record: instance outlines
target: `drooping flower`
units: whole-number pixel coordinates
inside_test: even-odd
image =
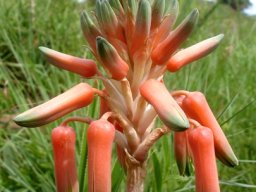
[[[76,135],[74,131],[71,127],[65,126],[61,126],[54,128],[51,135],[52,140],[54,161],[55,177],[57,192],[79,192],[79,188],[77,175],[75,153],[75,149]]]
[[[188,115],[192,118],[196,120],[202,125],[207,127],[211,129],[213,133],[214,141],[215,152],[218,159],[223,163],[228,166],[233,166],[231,167],[238,165],[238,161],[226,137],[216,119],[208,104],[208,103],[204,95],[200,92],[190,92],[185,98],[182,103],[182,107]]]
[[[195,167],[196,187],[196,192],[220,192],[218,177],[217,167],[215,158],[214,145],[214,140],[212,131],[209,128],[200,126],[190,131],[189,130],[188,137],[189,145],[191,150],[193,161]]]
[[[112,145],[114,140],[115,134],[115,129],[113,125],[106,120],[101,119],[92,122],[89,127],[87,131],[88,151],[88,174],[89,192],[111,192],[111,155]]]

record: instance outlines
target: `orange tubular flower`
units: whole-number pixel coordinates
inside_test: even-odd
[[[194,45],[185,49],[180,51],[173,56],[171,58],[167,63],[167,69],[172,72],[176,72],[177,71],[181,68],[188,64],[201,58],[207,55],[213,51],[219,44],[223,38],[223,36],[225,35],[221,34],[220,35],[210,38]]]
[[[115,129],[113,125],[106,120],[101,119],[92,122],[89,127],[87,131],[88,149],[88,174],[89,192],[111,192],[111,156],[112,144],[114,140],[115,133]]]
[[[214,146],[213,134],[211,130],[209,128],[200,126],[188,132],[188,138],[189,144],[192,154],[192,156],[195,168],[196,186],[196,192],[218,192],[220,191],[218,179],[218,175],[215,157]]]
[[[92,101],[94,96],[94,92],[90,85],[89,85],[85,83],[80,83],[69,90],[48,101],[47,102],[22,113],[14,118],[14,120],[18,125],[28,127],[34,127],[44,125],[53,121],[73,111],[86,106],[90,104]]]
[[[57,192],[79,192],[79,187],[78,183],[76,166],[75,151],[75,146],[76,136],[74,131],[71,127],[65,126],[60,126],[53,129],[51,137],[52,137],[52,142],[54,155],[55,171],[55,178],[56,182]]]
[[[211,129],[213,133],[214,139],[215,152],[218,159],[223,163],[228,166],[232,167],[238,165],[238,161],[226,137],[211,110],[205,97],[201,92],[190,92],[192,93],[188,93],[187,97],[183,100],[182,107],[183,108],[187,115],[196,120],[202,125],[207,127]]]
[[[169,93],[164,84],[156,80],[150,79],[145,82],[140,88],[140,92],[143,97],[153,106],[157,113],[160,118],[166,126],[175,131],[182,131],[188,128],[189,124],[185,114],[176,102]]]
[[[94,76],[97,72],[97,67],[96,63],[92,60],[88,59],[84,59],[68,55],[64,54],[48,48],[44,47],[39,47],[39,48],[43,53],[47,60],[54,65],[60,68],[62,68],[71,72],[81,75],[81,76],[86,78]]]

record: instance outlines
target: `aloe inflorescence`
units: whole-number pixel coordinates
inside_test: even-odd
[[[96,96],[100,97],[100,119],[92,119],[88,117],[72,117],[65,120],[52,132],[52,140],[54,151],[56,184],[58,192],[67,191],[79,191],[74,154],[75,133],[71,127],[66,124],[72,121],[78,121],[89,124],[87,137],[88,147],[88,187],[90,192],[111,191],[111,155],[112,145],[116,143],[118,158],[127,176],[127,191],[143,191],[149,150],[162,136],[170,133],[174,134],[174,144],[175,156],[180,174],[184,176],[188,173],[188,167],[190,163],[194,164],[196,179],[196,191],[201,192],[219,191],[218,176],[216,164],[216,157],[224,164],[232,167],[238,165],[238,161],[221,128],[214,116],[203,93],[178,90],[170,92],[165,85],[163,78],[165,74],[177,72],[187,65],[207,55],[217,47],[223,38],[222,34],[212,37],[187,48],[181,49],[182,45],[193,31],[196,25],[199,14],[197,9],[193,10],[176,28],[173,27],[178,15],[178,0],[116,0],[97,0],[94,13],[85,11],[81,13],[81,26],[85,38],[95,59],[81,58],[72,56],[44,47],[39,47],[47,61],[58,67],[80,75],[85,81],[89,78],[101,82],[104,88],[100,90],[84,82],[80,83],[64,93],[15,117],[14,121],[18,124],[25,127],[36,127],[50,123],[73,111],[90,105]],[[162,121],[162,126],[156,128],[155,121],[158,117]]]

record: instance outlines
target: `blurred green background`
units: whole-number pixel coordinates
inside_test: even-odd
[[[50,140],[50,130],[58,125],[58,121],[37,129],[23,129],[16,126],[12,121],[13,116],[27,109],[51,98],[83,80],[80,77],[56,68],[45,61],[39,51],[38,46],[44,46],[76,56],[85,57],[90,57],[80,27],[79,15],[82,10],[86,8],[86,3],[78,3],[73,0],[58,1],[48,0],[10,0],[6,1],[0,0],[0,7],[0,192],[10,192],[40,191],[45,192],[55,191],[53,172],[52,150]],[[177,24],[194,8],[198,8],[200,13],[200,19],[197,27],[184,46],[191,45],[202,40],[221,33],[225,34],[225,38],[216,51],[205,58],[188,66],[175,74],[169,74],[164,78],[171,90],[177,89],[198,90],[204,92],[209,101],[211,106],[240,161],[240,165],[235,168],[227,168],[218,162],[219,174],[222,191],[229,192],[256,191],[256,119],[255,115],[256,107],[255,101],[256,97],[256,18],[252,16],[247,16],[225,3],[212,3],[201,0],[180,0],[180,14]],[[172,135],[167,135],[151,150],[145,191],[194,191],[194,176],[186,177],[179,177],[173,154]],[[112,191],[124,191],[124,185],[125,176],[115,158],[113,158]],[[73,124],[77,132],[77,159],[79,165],[82,139],[84,137],[85,125]],[[88,108],[72,113],[97,117],[98,107],[98,102],[96,98],[93,105]],[[95,81],[89,80],[92,85],[99,86]]]

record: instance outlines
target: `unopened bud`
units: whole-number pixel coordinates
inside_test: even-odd
[[[129,69],[129,67],[125,61],[121,58],[116,50],[107,40],[102,37],[97,37],[96,41],[97,43],[97,52],[100,59],[104,68],[110,77],[116,80],[120,80],[124,78],[127,74]]]
[[[187,38],[191,33],[194,27],[197,22],[198,14],[198,10],[196,9],[192,11],[188,17],[172,32],[170,33],[168,37],[157,46],[153,51],[151,56],[152,60],[155,64],[161,65],[165,63],[172,55],[177,49]]]
[[[183,131],[189,127],[189,123],[187,118],[185,114],[173,98],[169,93],[167,89],[163,84],[156,80],[151,79],[144,82],[140,88],[140,92],[143,97],[153,106],[157,113],[159,117],[167,127],[175,131]]]

